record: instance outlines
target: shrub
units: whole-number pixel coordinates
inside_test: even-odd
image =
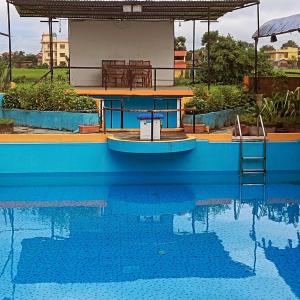
[[[240,116],[240,123],[246,125],[256,125],[257,123],[257,118],[254,114],[248,113],[249,114],[244,114]]]
[[[10,109],[20,109],[21,107],[21,98],[22,96],[25,92],[25,88],[14,88],[16,89],[11,89],[5,94],[3,102],[3,108]]]
[[[193,107],[197,109],[197,113],[203,113],[214,112],[226,109],[240,107],[245,105],[245,103],[248,103],[250,95],[247,93],[242,91],[242,89],[236,86],[213,86],[211,91],[209,92],[206,86],[202,85],[198,85],[193,88],[194,95],[193,99],[186,103],[185,108],[191,108]]]
[[[19,87],[9,90],[4,98],[3,107],[9,109],[23,109],[27,110],[50,111],[84,111],[96,109],[96,103],[92,98],[84,96],[79,96],[72,87],[65,83],[59,81],[51,83],[45,81],[33,86]]]
[[[287,91],[286,94],[282,93],[277,93],[272,96],[274,97],[265,98],[263,102],[261,113],[266,123],[285,123],[286,120],[289,123],[296,120],[300,115],[300,88],[298,88],[294,91]]]
[[[0,125],[4,124],[7,125],[15,124],[15,120],[13,119],[4,118],[0,118]]]
[[[7,63],[2,60],[0,60],[0,91],[4,91],[8,88],[9,82],[9,69]]]

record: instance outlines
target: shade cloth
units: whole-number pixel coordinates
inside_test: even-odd
[[[291,16],[272,20],[266,23],[259,28],[259,37],[258,35],[258,31],[255,32],[252,37],[254,38],[261,37],[266,37],[295,31],[300,30],[300,14],[296,14]]]

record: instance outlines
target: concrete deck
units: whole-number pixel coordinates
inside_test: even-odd
[[[107,141],[107,137],[112,136],[116,134],[109,133],[105,134],[101,133],[89,134],[79,134],[65,133],[63,134],[0,134],[0,143],[102,143]],[[186,134],[187,138],[195,138],[198,140],[204,140],[212,142],[232,142],[233,138],[232,134],[228,133],[214,133],[212,134]],[[300,141],[300,133],[274,133],[268,135],[268,141],[271,142]],[[185,134],[181,132],[162,132],[164,137],[169,140],[173,139],[177,137],[182,138]],[[137,132],[128,133],[121,133],[130,136],[132,135],[135,139],[138,134]]]

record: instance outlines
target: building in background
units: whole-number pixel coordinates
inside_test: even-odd
[[[69,44],[68,40],[58,39],[56,34],[53,34],[53,62],[54,66],[68,66],[69,50]],[[45,64],[50,65],[50,35],[46,33],[43,33],[41,42],[42,46],[41,52],[42,54],[42,61],[41,59],[42,64]]]
[[[265,55],[266,54],[276,67],[286,68],[293,67],[297,67],[299,59],[299,49],[295,47],[288,47],[281,49],[264,51]]]
[[[175,64],[174,64],[176,69],[175,72],[175,78],[185,78],[186,76],[187,61],[186,59],[187,55],[187,51],[183,50],[175,50],[174,58]]]

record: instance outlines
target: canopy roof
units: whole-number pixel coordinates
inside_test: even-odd
[[[208,20],[209,16],[211,20],[215,20],[227,13],[235,10],[257,4],[260,0],[167,0],[125,0],[121,1],[107,0],[8,0],[16,7],[21,17],[41,17],[64,18],[70,18],[85,19],[89,18],[106,20],[115,19],[140,19],[155,20],[159,19],[180,20]]]
[[[253,38],[262,37],[267,37],[269,36],[282,34],[292,32],[299,30],[300,30],[300,14],[296,14],[291,16],[272,20],[266,23],[259,28],[259,30],[254,33]],[[259,36],[258,37],[258,33],[259,31]]]

